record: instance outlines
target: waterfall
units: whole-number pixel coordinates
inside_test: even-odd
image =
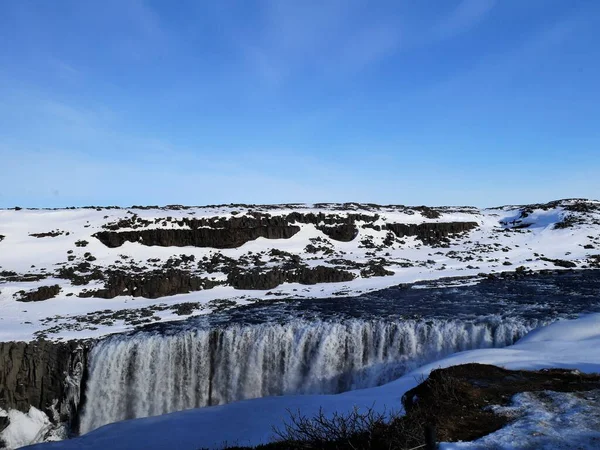
[[[91,351],[86,397],[87,401],[81,418],[80,431],[85,433],[105,424],[126,419],[157,415],[190,408],[223,404],[244,399],[276,395],[320,393],[334,393],[379,385],[397,378],[411,369],[458,351],[509,345],[540,324],[536,321],[490,317],[476,320],[407,320],[387,321],[379,320],[311,321],[295,320],[285,324],[233,325],[224,328],[187,330],[171,335],[143,332],[127,336],[113,336],[98,343]]]

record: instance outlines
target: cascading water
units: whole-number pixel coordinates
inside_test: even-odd
[[[166,413],[191,408],[222,404],[238,400],[275,395],[319,393],[334,393],[382,384],[397,378],[411,369],[454,352],[476,348],[499,347],[509,345],[540,324],[538,320],[504,319],[490,318],[470,321],[452,320],[404,320],[390,321],[376,320],[312,321],[294,320],[284,324],[234,325],[225,328],[186,330],[171,335],[143,332],[130,336],[117,336],[106,339],[95,346],[90,355],[89,378],[87,385],[87,401],[79,429],[84,433],[111,422]]]

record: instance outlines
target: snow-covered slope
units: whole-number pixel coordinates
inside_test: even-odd
[[[360,204],[280,205],[271,206],[239,205],[206,207],[94,208],[46,210],[17,209],[0,211],[0,341],[29,340],[39,337],[58,338],[93,337],[130,329],[140,324],[179,319],[264,299],[283,298],[349,296],[404,283],[450,277],[473,277],[513,270],[523,271],[570,267],[585,268],[600,265],[600,201],[564,200],[539,205],[511,206],[481,210],[465,207],[417,208]]]
[[[225,444],[254,445],[272,440],[272,426],[280,426],[288,416],[287,411],[299,411],[309,416],[314,415],[321,407],[326,414],[349,411],[355,407],[388,411],[400,409],[402,395],[417,384],[434,369],[474,362],[496,365],[511,369],[567,368],[589,373],[600,372],[600,314],[593,314],[575,320],[558,322],[531,333],[516,344],[502,349],[488,349],[463,352],[424,366],[386,385],[334,395],[313,395],[270,397],[244,401],[220,406],[183,411],[161,416],[120,422],[103,427],[75,439],[31,447],[42,450],[59,449],[152,449],[175,448],[181,449],[220,448]],[[482,442],[463,446],[466,448],[514,448],[510,443],[519,442],[524,444],[518,448],[539,448],[536,444],[539,435],[532,435],[528,426],[535,418],[525,417],[525,425],[485,437]],[[570,421],[572,428],[558,428],[542,442],[550,448],[564,442],[564,437],[577,444],[598,438],[598,433],[592,435],[580,415]],[[520,397],[516,406],[530,405],[536,399]],[[569,410],[564,413],[573,417],[577,410]],[[563,396],[558,399],[572,401],[573,397]],[[539,410],[536,417],[540,418],[546,412]],[[27,424],[34,426],[35,422],[28,418]],[[464,448],[454,444],[446,448]],[[578,448],[593,448],[588,445]]]

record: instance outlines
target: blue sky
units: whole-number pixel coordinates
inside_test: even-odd
[[[254,203],[352,201],[405,204],[470,204],[480,206],[541,201],[567,197],[600,198],[600,2],[593,0],[356,1],[352,0],[188,1],[48,1],[8,0],[0,2],[0,207],[93,205]]]

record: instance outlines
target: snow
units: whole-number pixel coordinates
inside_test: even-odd
[[[487,349],[462,352],[424,366],[386,385],[334,395],[303,395],[261,398],[219,406],[183,411],[161,416],[125,421],[105,426],[75,439],[38,445],[30,448],[45,450],[66,450],[75,449],[98,450],[108,448],[112,450],[144,448],[149,450],[167,448],[189,449],[206,448],[221,448],[225,445],[255,445],[267,442],[273,438],[272,426],[281,426],[288,416],[288,411],[299,411],[307,416],[314,415],[321,407],[326,414],[348,411],[357,406],[362,409],[372,407],[378,411],[400,410],[402,394],[415,386],[434,369],[472,362],[498,365],[510,369],[568,368],[588,372],[600,372],[600,314],[593,314],[574,320],[557,322],[527,336],[512,346],[501,349]],[[598,401],[596,397],[586,403],[577,398],[550,393],[551,405],[538,410],[531,407],[541,401],[539,397],[524,395],[515,397],[514,411],[525,411],[523,418],[512,427],[498,431],[499,435],[488,437],[484,447],[473,444],[444,444],[442,448],[450,449],[469,448],[510,448],[513,441],[523,448],[540,448],[535,444],[528,446],[541,428],[546,435],[541,442],[549,448],[556,439],[566,439],[572,442],[583,442],[582,448],[592,448],[590,442],[597,437],[597,429],[588,429],[598,423],[597,412],[593,422],[585,420],[589,415],[586,409],[595,406]]]
[[[41,442],[48,439],[47,433],[51,433],[53,426],[46,414],[32,406],[27,413],[15,410],[5,411],[0,408],[0,416],[8,417],[9,421],[9,426],[0,433],[0,442],[4,441],[7,448],[18,448],[29,444]],[[53,435],[49,439],[57,439],[62,438],[62,436]]]
[[[586,213],[587,221],[572,228],[554,229],[554,224],[565,217],[564,206],[573,203],[570,199],[549,210],[535,209],[522,222],[533,224],[526,230],[506,231],[504,223],[517,219],[521,213],[519,206],[492,209],[444,208],[440,218],[428,219],[417,211],[402,207],[382,207],[371,209],[362,205],[330,205],[326,208],[316,208],[311,205],[284,205],[276,208],[239,206],[211,206],[176,210],[152,209],[120,209],[0,210],[0,235],[6,236],[0,243],[0,271],[14,271],[21,274],[46,272],[53,273],[61,263],[67,263],[68,251],[80,262],[87,251],[97,258],[93,264],[103,268],[113,265],[124,255],[141,266],[149,259],[157,258],[162,262],[175,255],[194,255],[197,260],[218,253],[236,259],[244,255],[276,249],[299,255],[308,266],[330,265],[331,256],[307,253],[304,248],[315,238],[327,237],[312,224],[297,224],[301,230],[289,239],[272,240],[259,238],[234,249],[151,247],[129,241],[119,248],[108,248],[92,236],[106,224],[130,217],[134,213],[153,222],[145,228],[176,227],[174,223],[154,223],[157,218],[239,217],[250,212],[262,211],[274,215],[284,215],[292,212],[333,214],[342,216],[358,212],[381,216],[375,224],[396,223],[457,222],[476,221],[479,228],[453,241],[449,248],[432,248],[413,238],[404,238],[405,244],[396,244],[379,252],[360,246],[362,238],[372,238],[375,245],[382,242],[387,232],[359,227],[359,236],[349,243],[330,240],[335,257],[362,264],[383,256],[391,263],[385,267],[395,273],[391,276],[362,278],[358,269],[352,269],[358,278],[349,282],[312,285],[284,284],[270,291],[279,297],[308,298],[332,297],[341,292],[345,295],[356,295],[400,284],[451,277],[474,277],[481,273],[501,272],[522,266],[534,270],[554,268],[553,264],[536,257],[536,253],[547,258],[570,260],[583,268],[591,251],[583,247],[589,243],[600,244],[600,213]],[[59,325],[76,325],[70,328],[65,326],[47,336],[52,339],[88,338],[129,330],[133,327],[117,319],[113,325],[86,325],[75,319],[89,313],[105,310],[137,309],[159,304],[172,305],[183,302],[196,302],[206,307],[195,314],[210,313],[210,301],[226,299],[245,305],[250,300],[273,299],[264,291],[243,291],[227,286],[152,300],[138,297],[122,296],[113,299],[79,298],[77,294],[96,285],[74,286],[68,280],[50,278],[37,282],[7,282],[0,284],[0,341],[35,339],[37,333]],[[56,298],[42,302],[24,303],[16,301],[14,296],[21,290],[29,290],[58,283],[62,290]],[[47,232],[59,229],[65,233],[55,237],[35,238],[29,234]],[[183,319],[167,310],[155,314],[163,321]],[[221,280],[227,276],[221,272],[208,275]],[[90,243],[85,247],[74,246],[79,239]],[[413,267],[400,267],[399,263],[411,263]],[[460,257],[475,255],[474,259],[464,260]],[[512,262],[512,267],[503,266],[504,261]],[[49,324],[47,318],[57,318]]]
[[[586,392],[573,393],[543,392],[518,394],[514,397],[511,407],[494,407],[496,413],[511,417],[515,421],[501,429],[484,437],[472,442],[445,443],[440,446],[440,450],[458,450],[491,449],[495,450],[530,449],[547,449],[558,450],[565,449],[594,450],[600,448],[600,389]]]

